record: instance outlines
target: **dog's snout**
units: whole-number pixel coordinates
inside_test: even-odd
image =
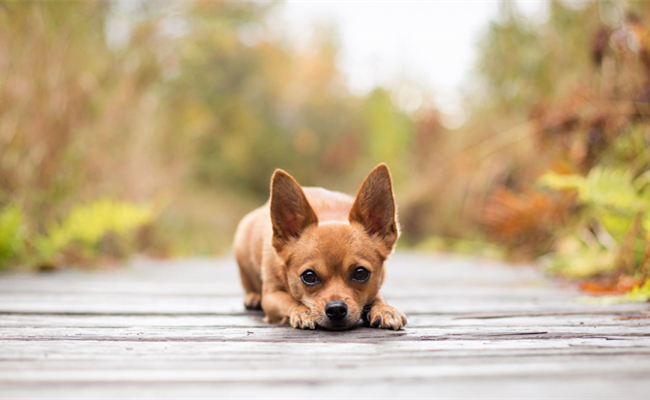
[[[345,302],[341,301],[331,301],[326,304],[325,312],[329,319],[333,321],[339,321],[346,317],[348,308]]]

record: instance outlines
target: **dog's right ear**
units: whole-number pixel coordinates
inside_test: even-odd
[[[304,230],[311,225],[318,224],[318,219],[314,211],[308,201],[303,191],[295,179],[283,170],[277,169],[274,173],[271,182],[271,192],[270,209],[273,231],[273,235],[272,244],[277,251],[281,251],[284,246],[290,241],[301,236]]]
[[[399,230],[396,215],[396,208],[394,198],[390,173],[388,167],[382,163],[373,169],[364,181],[359,190],[349,214],[349,221],[360,223],[369,235],[379,237],[385,245],[390,253],[399,235]]]

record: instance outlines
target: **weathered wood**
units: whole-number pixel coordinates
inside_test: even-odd
[[[370,339],[374,341],[393,340],[407,341],[463,339],[468,340],[489,340],[497,338],[504,340],[523,340],[533,338],[547,340],[563,338],[650,338],[650,331],[647,324],[638,326],[587,326],[581,325],[556,327],[543,325],[530,327],[512,326],[494,327],[490,326],[442,327],[412,327],[407,330],[396,332],[366,328],[358,328],[353,331],[333,334],[326,331],[303,332],[298,330],[287,331],[283,326],[240,327],[234,326],[176,327],[99,327],[0,327],[0,339],[5,340],[75,340],[156,341],[160,340],[175,341],[200,340],[216,341],[245,340],[263,341],[302,340],[307,341],[324,339],[328,340],[355,341]]]
[[[250,311],[237,315],[105,315],[83,314],[68,315],[48,314],[0,314],[0,327],[121,327],[125,328],[138,327],[251,327],[269,328],[275,326],[264,322],[262,313]],[[432,327],[497,327],[501,326],[518,327],[542,327],[583,326],[590,327],[613,326],[621,328],[628,326],[650,326],[650,319],[644,314],[633,310],[628,312],[608,311],[586,314],[582,313],[531,315],[522,315],[494,318],[459,317],[454,315],[410,315],[408,329]]]
[[[136,382],[120,383],[94,383],[63,382],[55,384],[4,384],[2,389],[7,398],[18,399],[49,398],[66,399],[124,398],[184,399],[189,398],[207,399],[220,398],[247,398],[256,397],[268,399],[341,398],[353,398],[392,399],[415,398],[472,399],[478,398],[519,399],[560,398],[565,399],[610,399],[633,398],[644,399],[638,394],[647,392],[649,386],[637,375],[612,377],[617,383],[614,387],[610,381],[587,376],[564,380],[559,385],[556,377],[505,377],[498,379],[494,377],[452,378],[397,380],[393,379],[347,382],[329,385],[300,379],[288,383],[276,384],[246,382],[245,386],[240,383],[210,383],[198,382],[182,383],[174,382],[140,383]],[[354,371],[345,371],[345,374],[354,374]]]
[[[467,362],[488,367],[502,359],[520,363],[535,363],[547,360],[568,361],[580,358],[587,363],[599,362],[621,371],[629,370],[635,359],[648,360],[648,341],[643,339],[633,340],[608,340],[604,338],[556,340],[533,340],[452,340],[415,342],[411,341],[386,341],[375,343],[330,340],[269,342],[252,340],[228,341],[154,341],[130,342],[74,340],[1,342],[3,349],[2,364],[7,363],[8,368],[13,369],[13,363],[24,363],[22,368],[27,370],[46,365],[63,365],[73,368],[84,363],[94,363],[98,370],[110,370],[115,363],[122,363],[126,366],[145,365],[154,368],[171,363],[203,365],[210,362],[255,362],[262,361],[277,365],[307,362],[321,365],[346,363],[356,368],[370,368],[382,360],[390,359],[419,364]],[[567,370],[566,374],[583,374],[580,370]],[[39,376],[35,373],[32,378],[37,381]]]
[[[243,307],[242,296],[225,297],[209,296],[160,296],[152,298],[146,295],[135,294],[111,295],[95,294],[33,294],[11,293],[0,295],[0,314],[88,314],[121,315],[137,314],[150,315],[240,315],[246,312]],[[434,295],[427,297],[423,296],[413,297],[387,297],[391,304],[412,315],[430,314],[471,315],[483,314],[487,315],[500,314],[528,314],[571,313],[575,314],[600,312],[605,309],[600,305],[575,303],[571,297],[546,299],[537,297],[504,298],[485,296],[481,297],[461,296],[439,296]],[[607,312],[617,312],[628,313],[645,309],[633,304],[616,304],[606,307]]]
[[[269,399],[340,398],[353,398],[392,399],[415,398],[472,399],[479,398],[506,399],[530,399],[551,398],[574,399],[610,399],[633,398],[644,399],[638,394],[647,392],[649,386],[637,375],[615,377],[617,384],[611,386],[611,381],[585,376],[562,381],[560,385],[555,377],[503,377],[498,380],[494,377],[452,378],[439,378],[399,380],[392,379],[349,382],[345,381],[335,385],[326,385],[316,382],[298,379],[289,383],[275,384],[247,382],[245,386],[240,383],[171,382],[143,383],[133,382],[109,383],[95,382],[91,383],[65,382],[54,384],[39,384],[27,383],[3,384],[2,391],[9,399],[31,399],[35,398],[64,399],[129,398],[181,399],[250,398],[254,396]],[[347,375],[355,371],[346,371]]]
[[[569,285],[548,280],[537,269],[455,257],[397,253],[392,258],[384,292],[390,302],[408,313],[410,324],[399,332],[362,328],[344,332],[302,331],[263,322],[261,312],[244,311],[236,267],[231,258],[216,260],[133,261],[126,269],[91,272],[68,271],[42,275],[13,274],[0,277],[0,398],[154,397],[159,398],[218,397],[452,397],[535,398],[552,396],[591,398],[645,397],[650,387],[650,313],[646,304],[599,305],[576,302],[582,295]]]
[[[110,369],[97,369],[88,364],[73,368],[56,368],[38,369],[38,377],[34,377],[33,369],[14,368],[0,371],[0,382],[31,382],[46,383],[69,382],[109,382],[122,383],[145,382],[220,382],[227,383],[236,382],[257,383],[262,382],[278,384],[295,382],[296,378],[303,381],[320,382],[357,382],[361,380],[399,380],[422,379],[496,377],[554,377],[566,373],[564,369],[579,372],[569,373],[569,377],[604,374],[616,376],[624,375],[618,369],[604,363],[595,363],[584,360],[557,360],[539,362],[534,361],[522,363],[520,359],[505,363],[495,362],[488,368],[482,363],[451,362],[429,363],[401,361],[400,368],[394,368],[395,359],[390,359],[377,362],[363,368],[355,368],[353,363],[348,366],[355,373],[341,374],[341,364],[335,362],[321,363],[312,361],[308,363],[297,361],[279,364],[266,362],[244,363],[234,361],[215,363],[194,364],[189,367],[181,363],[163,363],[153,368],[151,364],[142,369],[123,364],[109,365]],[[650,368],[650,362],[646,355],[645,360],[639,358],[630,360],[625,371],[636,370],[644,371]],[[250,368],[257,364],[258,368]]]

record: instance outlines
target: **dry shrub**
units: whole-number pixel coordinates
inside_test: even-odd
[[[534,188],[530,188],[522,192],[516,192],[499,186],[490,195],[483,210],[483,222],[491,239],[508,247],[518,259],[529,259],[549,251],[555,233],[568,219],[572,201],[568,198],[547,193]]]

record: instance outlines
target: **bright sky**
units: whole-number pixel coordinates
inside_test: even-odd
[[[406,109],[414,109],[422,102],[419,93],[432,93],[436,106],[450,118],[449,125],[462,124],[461,87],[468,77],[476,56],[475,46],[481,34],[487,28],[489,20],[497,18],[499,1],[485,0],[387,0],[346,0],[286,0],[282,10],[283,18],[287,23],[285,28],[298,45],[308,40],[313,28],[319,24],[332,24],[337,27],[341,42],[340,67],[348,77],[349,85],[355,93],[362,94],[378,85],[397,89],[399,104]],[[517,7],[525,14],[536,19],[545,7],[541,0],[516,0]]]

